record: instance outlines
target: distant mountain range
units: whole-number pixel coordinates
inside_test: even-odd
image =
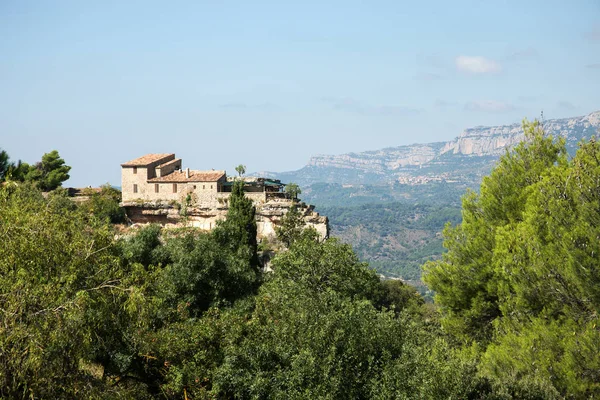
[[[483,175],[487,174],[500,155],[523,139],[524,134],[520,124],[486,127],[480,126],[467,129],[452,141],[391,147],[379,150],[337,155],[317,155],[312,157],[306,166],[296,171],[282,172],[261,172],[256,175],[280,179],[284,182],[294,182],[304,187],[319,182],[345,184],[371,184],[396,183],[419,184],[430,182],[478,182]],[[579,141],[598,134],[600,129],[600,110],[584,116],[543,121],[543,126],[546,132],[555,136],[565,136],[570,153],[575,150]]]

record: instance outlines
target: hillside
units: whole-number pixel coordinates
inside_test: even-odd
[[[353,245],[359,256],[382,274],[391,277],[401,277],[418,285],[421,272],[420,267],[424,261],[440,257],[444,250],[440,234],[446,221],[460,223],[460,199],[467,189],[477,190],[483,176],[488,174],[500,155],[523,139],[523,131],[520,123],[504,126],[486,127],[482,126],[466,129],[452,141],[409,145],[364,152],[339,155],[318,155],[311,158],[307,166],[297,171],[266,174],[286,182],[298,182],[303,188],[302,198],[309,203],[317,205],[317,211],[329,217],[331,235]],[[585,116],[544,121],[545,133],[566,138],[567,149],[572,156],[578,142],[597,133],[600,126],[600,110]]]

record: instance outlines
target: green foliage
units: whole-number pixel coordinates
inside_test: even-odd
[[[397,314],[405,310],[417,311],[424,305],[424,301],[415,288],[406,284],[399,280],[385,280],[381,282],[382,293],[381,298],[377,304],[388,309],[393,309]]]
[[[59,195],[44,199],[40,192],[27,185],[8,187],[0,191],[0,228],[3,238],[0,242],[0,310],[2,323],[0,327],[0,398],[59,398],[88,397],[101,388],[111,392],[93,372],[95,350],[99,344],[97,333],[111,315],[120,314],[119,305],[130,295],[122,280],[126,271],[119,269],[119,261],[112,251],[113,234],[108,226],[96,220],[88,220],[71,208],[72,204]]]
[[[443,322],[448,330],[454,333],[484,341],[491,339],[492,331],[492,322],[501,315],[499,300],[499,276],[495,274],[494,261],[494,251],[497,241],[505,230],[511,230],[522,220],[526,200],[534,185],[559,161],[564,164],[566,155],[563,142],[556,143],[544,136],[537,123],[528,124],[524,122],[524,128],[529,141],[518,145],[514,152],[504,155],[489,177],[483,179],[479,196],[470,191],[463,199],[462,224],[454,228],[449,226],[444,230],[445,246],[450,250],[444,256],[442,261],[430,263],[425,266],[424,280],[436,293],[436,301],[444,307],[445,313]]]
[[[323,242],[319,242],[314,231],[307,230],[292,246],[289,250],[278,255],[272,262],[272,267],[275,272],[274,281],[293,281],[298,285],[302,285],[314,292],[320,292],[326,290],[333,290],[346,296],[357,298],[375,299],[379,289],[379,279],[374,271],[368,268],[365,263],[360,262],[350,246],[342,243],[335,239],[330,239]]]
[[[573,159],[568,161],[563,141],[545,137],[538,125],[524,123],[528,141],[518,146],[514,153],[505,155],[491,174],[483,181],[480,195],[470,194],[463,199],[463,223],[455,228],[447,227],[445,234],[448,251],[443,260],[426,265],[424,279],[436,293],[436,302],[442,306],[443,315],[442,322],[447,331],[467,340],[474,339],[486,347],[479,370],[498,388],[505,388],[504,395],[519,398],[593,398],[600,395],[597,355],[600,351],[597,310],[600,306],[600,266],[598,262],[600,229],[600,145],[593,140],[582,144]]]
[[[153,224],[142,228],[133,235],[127,236],[120,242],[120,249],[123,258],[131,263],[137,263],[142,265],[147,268],[151,265],[157,265],[166,260],[161,247],[160,233],[162,228],[158,225]]]
[[[46,191],[50,191],[55,189],[62,184],[61,183],[69,178],[70,166],[65,165],[65,161],[59,156],[58,151],[54,150],[49,153],[45,153],[42,157],[42,161],[34,167],[30,167],[29,170],[25,176],[25,181],[37,182],[41,190]]]
[[[65,161],[60,157],[58,151],[54,150],[49,153],[44,154],[41,161],[34,166],[24,163],[20,161],[16,164],[9,162],[8,156],[5,151],[0,152],[0,182],[7,178],[14,181],[35,183],[42,191],[50,191],[55,189],[61,185],[65,180],[69,179],[70,166],[65,165]]]
[[[295,200],[299,197],[297,196],[302,193],[301,189],[300,189],[299,185],[289,182],[291,183],[286,184],[285,188],[285,192],[290,199]]]
[[[296,240],[298,240],[304,228],[304,220],[296,205],[294,204],[283,217],[279,226],[275,228],[277,239],[289,248]]]
[[[245,174],[246,170],[246,166],[241,164],[239,164],[239,165],[235,167],[235,169],[238,174],[238,175],[240,178]]]
[[[0,154],[0,183],[4,181],[9,168],[11,165],[9,161],[9,157],[7,152],[1,149]]]
[[[30,183],[0,187],[0,379],[0,398],[212,398],[441,399],[523,399],[594,398],[600,396],[598,311],[600,304],[598,255],[600,250],[600,145],[594,142],[582,144],[575,158],[567,161],[560,143],[554,143],[531,125],[530,142],[504,158],[484,184],[480,193],[465,196],[462,223],[446,229],[447,256],[427,266],[427,281],[436,291],[441,313],[431,304],[425,304],[414,288],[396,280],[382,282],[349,246],[336,239],[321,240],[313,229],[298,230],[298,217],[291,209],[277,233],[289,248],[272,258],[273,272],[262,277],[257,254],[255,212],[251,201],[244,196],[241,179],[234,184],[227,217],[210,233],[193,229],[169,230],[153,225],[131,230],[117,238],[109,222],[119,193],[109,188],[77,207],[60,188],[44,196]],[[459,222],[460,218],[447,204],[398,204],[339,208],[332,214],[348,228],[359,225],[382,230],[403,245],[423,239],[421,258],[436,246],[415,232],[436,232],[445,221]],[[389,242],[377,238],[372,246],[385,250]],[[368,213],[376,221],[369,225]]]
[[[331,228],[331,235],[351,244],[361,259],[366,261],[380,273],[418,282],[421,274],[420,267],[424,262],[441,257],[444,250],[440,233],[447,221],[457,225],[461,220],[460,209],[453,205],[425,203],[414,204],[403,202],[394,202],[383,204],[367,204],[349,207],[318,207],[321,213],[328,216]]]
[[[107,220],[113,223],[124,223],[126,218],[125,210],[119,206],[121,199],[121,192],[108,184],[106,184],[101,187],[100,192],[93,190],[84,191],[84,195],[88,195],[89,199],[80,205],[82,211],[95,216],[98,218]]]

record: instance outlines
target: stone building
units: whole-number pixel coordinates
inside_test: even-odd
[[[225,171],[212,170],[204,171],[186,169],[182,171],[182,160],[171,153],[166,154],[148,154],[122,164],[122,180],[121,184],[122,196],[122,201],[126,203],[138,201],[147,202],[185,202],[187,198],[198,207],[215,208],[229,197],[233,183],[231,179],[228,179]],[[277,180],[250,177],[244,179],[244,190],[246,194],[256,205],[264,203],[273,198],[284,198],[283,188],[284,184]]]
[[[202,171],[186,169],[182,171],[182,160],[172,154],[148,154],[122,164],[122,179],[121,186],[123,203],[137,200],[148,201],[180,201],[190,194],[199,204],[212,205],[217,201],[218,193],[222,193],[227,179],[225,171]]]
[[[131,222],[143,224],[148,223],[157,223],[168,226],[191,226],[207,230],[213,229],[218,221],[226,218],[229,197],[233,186],[233,179],[227,177],[226,172],[213,170],[205,171],[182,169],[182,160],[170,153],[166,154],[149,154],[121,164],[122,172],[122,204]],[[322,237],[329,237],[328,219],[314,211],[314,207],[288,199],[282,189],[286,186],[277,180],[250,177],[244,179],[244,195],[252,200],[256,208],[258,239],[274,236],[276,227],[292,205],[296,205],[303,216],[305,224],[316,229]]]

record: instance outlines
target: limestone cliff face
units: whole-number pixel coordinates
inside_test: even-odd
[[[359,153],[353,153],[338,155],[319,155],[311,157],[308,166],[317,167],[328,167],[352,169],[361,169],[367,172],[383,174],[391,170],[395,170],[402,167],[413,165],[421,165],[430,161],[436,157],[444,143],[432,143],[428,144],[416,144]]]
[[[502,155],[506,148],[512,147],[524,139],[524,133],[520,123],[511,125],[492,127],[478,127],[467,129],[453,141],[447,143],[442,149],[440,154],[449,153],[466,155],[487,156]],[[567,139],[568,142],[577,142],[583,138],[593,135],[600,127],[600,110],[585,116],[572,118],[558,119],[545,121],[543,125],[545,132],[556,137],[561,136]]]
[[[336,155],[318,155],[311,158],[308,165],[297,171],[278,173],[263,172],[264,175],[281,179],[286,182],[295,182],[303,186],[308,186],[317,182],[357,184],[389,183],[402,179],[427,175],[436,176],[445,179],[462,180],[465,175],[473,171],[477,174],[486,173],[497,158],[525,137],[520,123],[501,126],[485,127],[481,126],[467,129],[452,141],[423,144],[415,144],[365,152]],[[567,144],[567,149],[571,152],[575,150],[579,141],[600,133],[600,110],[587,115],[579,117],[549,120],[543,122],[544,130],[550,135],[565,137]]]
[[[136,202],[122,203],[131,222],[138,224],[157,223],[169,227],[194,227],[205,230],[212,230],[216,225],[217,221],[225,219],[228,208],[225,203],[215,208],[190,207],[184,213],[172,203],[159,201],[142,203]],[[275,237],[275,228],[280,224],[281,220],[293,204],[290,200],[275,199],[264,203],[256,204],[257,239],[270,238]],[[312,227],[324,238],[329,237],[329,225],[328,218],[314,211],[314,206],[296,202],[297,209],[302,213],[306,227]]]

